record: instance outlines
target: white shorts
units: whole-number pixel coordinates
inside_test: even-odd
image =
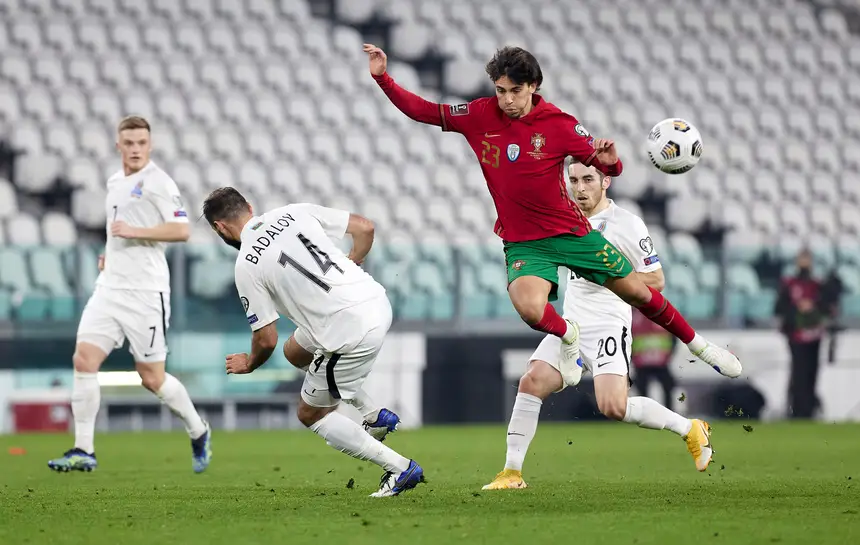
[[[629,375],[629,359],[631,343],[630,324],[621,322],[601,324],[580,324],[580,334],[579,343],[581,356],[585,369],[590,371],[594,377],[603,374],[624,375]],[[558,370],[559,365],[561,345],[561,339],[553,335],[547,335],[541,342],[529,360],[543,360]]]
[[[314,346],[309,335],[300,329],[294,333],[297,343],[310,352],[314,352],[314,358],[307,371],[302,388],[301,396],[304,402],[314,407],[324,408],[336,406],[340,401],[353,399],[369,374],[380,351],[392,321],[392,311],[388,297],[384,296],[343,311],[343,321],[354,321],[364,324],[365,335],[358,335],[357,339],[335,352],[330,352]]]
[[[169,327],[170,311],[170,292],[120,290],[98,286],[83,310],[77,333],[77,342],[84,342],[95,345],[108,354],[115,348],[121,348],[128,338],[130,351],[137,363],[165,362],[168,351],[166,333]]]

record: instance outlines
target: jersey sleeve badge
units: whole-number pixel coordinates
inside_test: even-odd
[[[452,105],[449,106],[450,116],[464,116],[469,114],[469,103],[462,103],[464,104]]]
[[[651,254],[654,250],[652,238],[649,236],[639,240],[639,246],[642,251],[647,254]]]

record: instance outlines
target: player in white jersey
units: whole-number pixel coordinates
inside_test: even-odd
[[[564,300],[564,317],[580,323],[580,350],[583,366],[592,372],[598,409],[608,418],[635,424],[647,429],[668,429],[683,437],[699,471],[704,471],[711,461],[710,428],[705,421],[687,419],[647,397],[629,397],[629,358],[631,342],[631,307],[607,289],[571,274]],[[628,258],[640,279],[646,284],[661,292],[664,286],[664,277],[659,259],[643,219],[616,205],[605,193],[612,181],[593,168],[572,162],[569,172],[574,197],[594,228],[598,230]],[[507,455],[504,469],[484,490],[526,488],[522,473],[522,466],[529,446],[535,434],[542,402],[551,394],[565,388],[559,369],[560,342],[558,337],[548,335],[540,344],[530,359],[527,370],[521,379],[507,434]]]
[[[149,123],[141,117],[131,116],[119,123],[116,144],[122,158],[122,169],[110,177],[107,183],[107,240],[104,254],[99,261],[100,272],[94,292],[84,308],[78,328],[75,352],[73,356],[74,372],[72,407],[75,424],[75,446],[61,457],[49,462],[49,468],[59,471],[92,471],[97,465],[94,448],[94,427],[100,403],[100,389],[96,375],[108,354],[127,340],[143,385],[181,418],[191,439],[193,471],[200,473],[208,467],[211,455],[209,427],[198,414],[184,386],[164,369],[168,349],[166,339],[170,316],[170,277],[165,251],[168,242],[185,242],[189,236],[188,218],[176,183],[150,159],[151,135]]]
[[[374,497],[394,496],[414,487],[423,480],[423,469],[414,461],[401,456],[364,431],[361,426],[336,410],[341,401],[355,402],[380,350],[392,320],[392,311],[384,288],[359,266],[371,248],[373,237],[373,223],[360,216],[311,204],[291,204],[254,217],[253,208],[237,190],[228,187],[215,190],[207,197],[203,207],[204,217],[225,242],[239,250],[235,267],[235,283],[253,333],[251,354],[233,354],[226,357],[227,372],[231,374],[250,373],[266,362],[278,344],[277,321],[280,315],[292,321],[298,328],[284,346],[285,355],[294,365],[314,353],[314,359],[307,368],[298,411],[299,420],[334,448],[358,459],[374,462],[386,471]],[[330,238],[343,238],[347,233],[353,237],[353,246],[349,256],[343,254]]]

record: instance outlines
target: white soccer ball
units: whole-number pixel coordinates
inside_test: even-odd
[[[651,130],[647,138],[646,151],[649,159],[656,168],[668,174],[679,174],[690,171],[699,161],[703,151],[703,145],[700,133],[691,123],[679,118],[670,118],[659,122]]]

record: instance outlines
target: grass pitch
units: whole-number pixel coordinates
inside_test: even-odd
[[[525,464],[528,489],[490,492],[480,490],[504,465],[505,427],[428,428],[391,435],[388,445],[423,464],[429,482],[398,498],[370,499],[382,472],[370,464],[358,462],[332,450],[310,432],[269,432],[213,433],[213,465],[203,475],[192,474],[188,439],[182,434],[120,434],[96,437],[100,468],[92,473],[56,474],[47,469],[46,460],[59,455],[72,444],[69,436],[0,436],[0,543],[7,544],[270,544],[275,543],[418,544],[597,543],[600,539],[612,544],[787,544],[820,545],[860,543],[860,425],[771,425],[734,421],[716,421],[712,441],[717,453],[709,472],[697,473],[682,441],[669,432],[648,431],[621,424],[541,425]],[[22,456],[9,454],[14,447],[27,450]]]

